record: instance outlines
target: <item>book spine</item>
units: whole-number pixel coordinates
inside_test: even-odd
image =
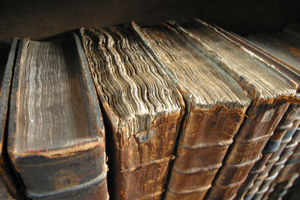
[[[71,195],[73,200],[81,199],[94,199],[99,198],[104,200],[108,199],[106,179],[107,170],[106,161],[104,132],[103,123],[100,115],[99,104],[95,94],[93,94],[93,86],[87,77],[90,74],[82,56],[82,51],[80,46],[74,46],[74,48],[78,48],[81,61],[83,65],[81,69],[83,79],[85,83],[85,90],[89,97],[86,103],[89,102],[95,116],[94,126],[100,136],[92,141],[75,145],[70,148],[71,152],[64,152],[65,149],[59,150],[59,153],[53,153],[47,149],[43,151],[29,151],[23,154],[16,153],[16,144],[17,110],[18,109],[17,100],[17,95],[19,95],[19,86],[22,55],[26,46],[28,41],[21,41],[16,61],[11,94],[10,111],[8,131],[8,150],[9,156],[18,175],[22,179],[23,183],[26,187],[26,194],[29,199],[55,199],[59,200],[70,199]],[[75,45],[79,45],[78,37]],[[81,150],[76,152],[77,148]],[[85,145],[83,149],[81,145]]]
[[[157,200],[161,199],[163,194],[171,159],[173,159],[173,153],[180,123],[182,116],[182,112],[170,114],[169,115],[160,117],[150,129],[135,135],[127,139],[123,138],[121,142],[124,144],[123,151],[114,151],[116,155],[115,158],[116,167],[114,171],[115,198],[120,200],[129,199]],[[144,184],[140,184],[142,179]],[[145,137],[149,138],[145,141]],[[151,135],[147,136],[149,132]]]
[[[300,173],[299,171],[300,163],[300,143],[298,143],[298,144],[292,155],[289,158],[287,162],[286,162],[284,167],[281,171],[276,180],[276,183],[279,183],[284,181],[290,179],[293,174],[295,174]]]
[[[152,104],[154,110],[143,110],[134,116],[137,121],[133,123],[130,121],[122,119],[120,115],[115,113],[115,108],[111,105],[114,102],[108,102],[108,98],[105,98],[103,90],[100,89],[100,82],[94,78],[94,82],[97,86],[97,90],[105,116],[107,122],[106,127],[110,131],[107,137],[107,141],[110,146],[111,173],[110,174],[111,188],[113,197],[111,198],[120,200],[127,199],[133,200],[138,199],[160,199],[164,191],[164,187],[167,177],[170,162],[174,157],[174,149],[181,120],[184,113],[184,104],[181,95],[172,82],[168,79],[166,74],[157,66],[156,70],[160,71],[168,83],[168,87],[178,96],[171,101],[177,101],[180,105],[176,111],[165,107],[159,113],[160,108],[156,108],[156,104]],[[82,29],[82,36],[87,56],[90,60],[94,52],[90,50],[89,44],[90,40],[86,30]],[[136,85],[141,85],[136,88],[131,85],[127,92],[135,92],[139,93],[140,89],[145,89],[143,85],[152,84],[151,82],[156,80],[152,79],[148,84],[142,80]],[[121,42],[127,43],[131,48],[130,42],[137,39],[130,37],[136,33],[129,29],[128,36],[122,36]],[[119,43],[119,38],[112,35],[118,34],[118,30],[108,29],[105,37],[111,34],[111,39]],[[122,58],[131,60],[131,58],[121,52],[126,46],[117,49]],[[91,64],[90,69],[95,78],[96,77],[98,68],[89,62]],[[131,126],[137,123],[144,123],[144,125],[137,129]],[[90,33],[100,35],[98,31],[93,30],[89,30]],[[146,53],[146,49],[139,47],[139,51]],[[147,54],[138,54],[143,57],[145,55],[145,59],[151,55]],[[137,71],[135,68],[141,65],[132,66],[132,70]],[[126,70],[130,70],[127,67],[128,63],[124,62]],[[115,53],[110,49],[108,54]],[[123,76],[121,72],[117,77]],[[127,53],[138,52],[136,50]],[[98,40],[95,44],[100,45]],[[156,65],[154,61],[150,63]],[[127,73],[133,73],[128,71]]]
[[[283,145],[282,145],[278,151],[272,155],[268,162],[267,161],[266,167],[258,176],[255,181],[254,184],[253,188],[250,188],[247,192],[244,198],[245,200],[249,200],[255,197],[256,192],[258,192],[259,188],[265,179],[268,178],[268,177],[270,170],[276,161],[278,161],[280,153],[283,151],[285,145]],[[283,144],[287,143],[284,141],[283,141]]]
[[[293,179],[295,179],[299,177],[300,169],[300,143],[298,143],[298,144],[292,155],[289,158],[284,167],[280,172],[280,173],[276,179],[272,184],[269,191],[269,195],[267,194],[264,195],[264,199],[268,198],[267,197],[271,198],[276,197],[282,198],[287,192],[289,188],[293,185]],[[286,187],[281,187],[281,191],[279,188],[282,184]]]
[[[292,187],[294,183],[297,179],[299,176],[299,174],[294,174],[294,175],[289,178],[291,179],[286,180],[282,182],[281,182],[275,186],[274,190],[270,195],[268,198],[269,199],[273,199],[280,200],[287,194],[288,190]]]
[[[257,200],[262,199],[265,197],[263,196],[268,196],[273,189],[273,188],[276,184],[276,178],[277,180],[279,174],[281,174],[281,171],[284,167],[288,159],[293,153],[297,146],[300,141],[300,130],[297,129],[293,136],[291,141],[287,144],[280,155],[280,157],[276,163],[271,168],[267,178],[264,179],[259,189],[255,194],[256,195],[252,198]]]
[[[256,188],[257,181],[260,177],[259,175],[265,170],[265,166],[266,162],[270,159],[271,155],[272,154],[266,154],[263,150],[263,154],[262,158],[255,163],[248,175],[247,178],[241,186],[238,191],[237,194],[234,199],[238,200],[239,199],[244,199],[246,193],[250,190],[252,191],[255,187]]]
[[[260,159],[262,150],[287,109],[290,103],[278,100],[273,104],[252,105],[249,109],[247,114],[249,118],[245,120],[234,142],[230,151],[227,156],[225,163],[215,179],[213,186],[207,195],[206,199],[234,199],[238,190],[247,177],[248,174],[256,161]]]
[[[226,35],[234,41],[251,51],[255,53],[263,62],[268,62],[274,66],[280,71],[293,79],[298,80],[299,76],[296,72],[292,71],[294,68],[281,60],[264,51],[247,41],[241,37],[232,33],[230,33],[218,27],[219,31]],[[275,162],[277,162],[279,158],[279,156],[284,149],[286,145],[291,139],[296,129],[292,129],[287,131],[280,145],[280,147],[278,151],[274,153],[273,154],[270,159],[269,162],[267,162],[265,170],[259,176],[256,180],[255,186],[249,191],[245,199],[251,199],[255,196],[255,192],[257,192],[258,188],[262,183],[266,177],[267,177],[270,170],[273,166]],[[255,181],[255,177],[251,177],[254,179],[250,180],[249,181],[249,187],[245,187],[246,191],[248,189],[247,188],[251,187],[251,181]],[[297,127],[297,123],[296,121],[299,120],[299,117],[295,117],[297,118],[294,123],[293,124],[293,128]],[[246,193],[244,191],[239,191],[239,195],[241,196]],[[265,194],[264,199],[267,198]],[[270,189],[269,190],[267,193],[269,193]],[[274,187],[270,187],[271,189]],[[296,107],[296,105],[293,106]]]
[[[167,200],[183,199],[196,200],[203,199],[210,187],[214,177],[221,166],[225,155],[229,146],[232,142],[234,136],[237,132],[243,120],[245,114],[243,110],[238,110],[232,111],[225,108],[219,108],[211,111],[193,110],[186,119],[184,128],[182,130],[175,161],[171,173],[165,198]]]
[[[240,188],[236,196],[236,199],[240,199],[244,197],[247,193],[246,199],[251,199],[251,196],[253,196],[259,188],[262,182],[268,175],[269,171],[275,162],[279,159],[279,155],[285,146],[282,142],[284,135],[288,132],[295,131],[295,128],[297,128],[300,122],[297,118],[300,113],[300,106],[296,104],[291,104],[288,109],[284,116],[281,120],[279,124],[274,133],[268,142],[263,151],[263,157],[257,162],[255,164],[251,170],[246,180]]]
[[[8,112],[9,98],[12,80],[15,60],[17,52],[17,49],[19,41],[16,39],[14,39],[11,45],[7,60],[1,85],[0,100],[0,125],[1,129],[0,138],[1,142],[0,147],[1,147],[0,152],[0,174],[1,178],[11,194],[15,197],[23,195],[23,189],[20,183],[15,176],[15,173],[12,167],[8,158],[7,151],[6,133]],[[5,66],[0,66],[3,67]]]
[[[20,156],[11,156],[15,167],[17,171],[20,175],[26,186],[26,196],[33,199],[68,199],[71,193],[73,199],[87,199],[99,197],[102,199],[108,199],[108,195],[106,191],[106,163],[105,165],[106,156],[101,145],[92,149],[72,155],[73,156],[58,158],[47,158],[40,156],[38,152],[29,156],[22,157]],[[84,168],[82,163],[88,163]]]

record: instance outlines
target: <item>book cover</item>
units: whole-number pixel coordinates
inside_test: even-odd
[[[236,199],[244,198],[247,199],[252,199],[255,195],[263,181],[268,177],[269,172],[276,161],[278,161],[280,155],[291,138],[293,133],[294,133],[300,122],[299,115],[300,115],[299,96],[299,88],[298,88],[295,99],[291,101],[290,100],[291,104],[288,109],[284,116],[281,120],[273,135],[269,140],[263,151],[263,157],[257,162],[251,170],[246,180],[240,188],[236,196]],[[253,39],[249,41],[239,36],[232,33],[226,31],[220,28],[217,29],[223,33],[234,41],[240,44],[245,48],[255,54],[257,58],[275,68],[281,72],[299,85],[300,76],[294,66],[292,66],[295,62],[287,62],[290,60],[282,60],[276,55],[285,53],[279,49],[274,47],[271,52],[268,48],[264,48],[265,43],[270,43],[266,41],[259,46],[254,45],[254,43],[259,44],[260,42],[253,37],[249,37]],[[296,52],[296,48],[289,48],[295,50]]]
[[[246,110],[250,104],[250,100],[246,96],[241,87],[214,62],[200,52],[181,36],[176,30],[165,24],[148,27],[141,27],[133,23],[135,29],[161,64],[182,94],[187,106],[185,117],[180,133],[180,137],[175,160],[172,167],[165,197],[168,200],[174,199],[198,200],[203,199],[205,195],[211,186],[212,181],[222,164],[225,155],[244,118]]]
[[[108,134],[107,138],[109,145],[110,181],[109,186],[114,199],[123,200],[127,199],[131,200],[140,199],[146,200],[161,199],[163,194],[171,159],[174,157],[173,152],[181,120],[184,113],[185,104],[181,95],[155,58],[151,55],[136,34],[132,28],[124,26],[117,26],[104,29],[80,29],[85,51],[93,78],[105,117]]]
[[[249,117],[244,121],[230,150],[226,157],[226,161],[218,175],[214,181],[214,185],[209,192],[206,199],[233,199],[256,161],[260,160],[262,150],[271,136],[289,105],[290,101],[294,98],[298,85],[293,81],[285,77],[271,66],[260,60],[244,49],[241,45],[237,44],[216,28],[196,19],[194,22],[184,24],[180,27],[176,26],[178,30],[182,32],[191,43],[208,56],[219,63],[228,74],[229,74],[239,83],[252,99],[252,103],[246,113]]]
[[[263,199],[280,198],[284,196],[288,190],[293,184],[293,182],[299,177],[300,161],[299,163],[300,157],[300,135],[300,131],[298,127],[292,139],[286,146],[280,156],[279,160],[273,166],[267,179],[264,180],[259,190],[255,195],[255,199]]]
[[[1,85],[0,94],[0,125],[1,129],[0,138],[0,178],[2,182],[1,185],[3,194],[7,195],[11,194],[15,198],[19,197],[23,195],[23,191],[20,183],[17,179],[9,161],[7,153],[7,135],[6,135],[8,115],[9,102],[9,98],[14,67],[14,63],[16,56],[18,43],[17,39],[14,39],[9,49],[3,48],[0,49],[0,81]],[[9,192],[10,193],[5,194],[6,186]]]
[[[40,42],[21,39],[15,65],[9,114],[8,141],[8,151],[10,159],[14,166],[26,189],[26,194],[29,199],[108,199],[106,178],[107,171],[105,149],[105,133],[97,96],[86,63],[79,39],[75,35],[65,40],[46,42]]]

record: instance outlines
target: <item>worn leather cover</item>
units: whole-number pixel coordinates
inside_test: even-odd
[[[268,35],[254,35],[248,37],[253,44],[257,45],[256,49],[263,49],[264,53],[268,56],[285,66],[289,71],[281,71],[283,72],[292,79],[299,82],[300,63],[298,57],[300,54],[299,48],[300,46],[299,39],[300,33],[285,28],[282,32],[274,34]],[[248,194],[249,199],[266,199],[273,190],[277,183],[280,179],[286,176],[288,179],[293,173],[287,175],[283,172],[289,171],[289,167],[285,164],[287,156],[290,155],[297,142],[297,134],[295,134],[293,139],[294,143],[287,145],[288,141],[287,139],[280,147],[280,152],[276,152],[276,159],[274,159],[274,162],[270,162],[266,167],[266,172],[264,173],[267,178],[265,179],[259,179],[257,185],[252,193]],[[293,128],[297,128],[299,123],[299,112],[294,123]],[[292,129],[287,132],[291,138],[296,130]],[[294,109],[299,109],[299,102],[294,102]],[[281,192],[279,189],[278,191],[273,191],[279,195]],[[297,74],[299,76],[291,75],[291,73]],[[277,162],[273,167],[272,164],[277,161]],[[282,194],[286,193],[286,188],[285,190]],[[286,180],[284,184],[288,183]],[[259,191],[257,188],[260,186]],[[256,194],[254,192],[258,190]],[[270,172],[268,175],[268,170]],[[298,96],[299,98],[299,91]],[[286,150],[285,145],[287,148]]]
[[[279,183],[275,186],[274,190],[269,196],[265,197],[264,196],[264,200],[271,199],[282,200],[285,195],[286,195],[288,191],[293,185],[295,181],[299,178],[299,174],[294,174],[288,179],[284,180],[284,181]]]
[[[106,177],[107,169],[106,163],[104,127],[97,97],[78,37],[74,35],[63,41],[55,42],[38,42],[22,40],[19,47],[15,67],[12,89],[8,133],[8,152],[15,169],[22,180],[26,189],[26,195],[31,199],[99,199],[108,200]],[[35,102],[35,107],[30,107],[30,102],[24,106],[25,99],[20,102],[20,98],[39,98],[39,95],[48,96],[47,101],[40,100]],[[27,95],[26,90],[33,87],[37,87],[34,94]],[[82,104],[85,104],[85,112],[76,113]],[[82,132],[77,132],[73,127],[80,123]],[[28,111],[29,119],[18,120]],[[34,77],[25,73],[34,73],[34,69],[39,71]],[[34,108],[46,109],[40,114]],[[20,129],[20,127],[29,124],[29,129]],[[52,132],[42,128],[49,125]],[[43,131],[33,132],[35,126]],[[79,115],[83,117],[81,121],[76,121]],[[38,121],[43,118],[49,119],[45,121]],[[32,139],[29,134],[36,134]],[[54,132],[58,128],[62,128],[58,132]],[[75,130],[75,132],[68,132],[68,130]],[[65,123],[64,117],[69,120]],[[73,71],[67,71],[71,67]],[[75,105],[69,104],[73,101]],[[38,54],[33,53],[38,50]],[[23,88],[24,84],[28,87]],[[20,132],[26,130],[28,132]]]
[[[202,51],[209,55],[212,59],[217,60],[230,75],[234,76],[239,83],[252,98],[252,103],[247,112],[248,117],[244,122],[237,135],[229,153],[227,154],[225,163],[215,179],[214,184],[205,199],[233,199],[256,161],[262,157],[261,153],[268,140],[272,135],[283,115],[287,109],[290,101],[294,99],[295,94],[291,94],[284,97],[267,99],[254,95],[255,91],[259,88],[260,83],[248,83],[253,81],[250,74],[243,74],[246,70],[238,72],[242,67],[247,65],[251,62],[262,62],[247,51],[239,44],[236,43],[216,28],[205,23],[197,19],[194,23],[176,27],[188,38],[194,38],[189,40]],[[267,63],[261,64],[267,68],[272,69]],[[297,86],[292,80],[291,85]],[[238,66],[238,60],[240,60],[240,66]],[[279,76],[279,72],[273,71]],[[251,64],[256,65],[256,63]]]
[[[180,124],[184,111],[184,102],[181,95],[175,86],[173,82],[169,79],[156,60],[148,51],[131,27],[116,26],[103,29],[82,29],[81,32],[86,55],[89,61],[89,64],[105,116],[106,124],[108,132],[108,140],[110,147],[109,159],[111,170],[110,188],[114,199],[123,200],[136,200],[138,199],[149,200],[161,199],[164,189],[170,162],[173,157],[174,148]]]
[[[6,189],[4,188],[7,187],[9,191],[14,197],[21,196],[23,191],[19,183],[14,175],[14,171],[13,171],[8,158],[7,157],[7,140],[6,142],[7,137],[6,133],[7,127],[7,119],[8,113],[9,97],[12,79],[14,66],[14,60],[15,62],[18,40],[14,39],[10,48],[8,55],[4,55],[7,53],[4,51],[0,51],[0,61],[1,73],[0,77],[1,77],[0,81],[1,86],[0,97],[0,125],[1,129],[0,138],[0,174],[2,181],[4,181],[1,185],[3,193]],[[6,190],[7,195],[9,195]]]
[[[291,140],[285,146],[285,147],[281,153],[279,159],[277,160],[269,171],[268,177],[264,179],[260,186],[258,191],[256,192],[254,197],[252,198],[255,199],[264,199],[264,198],[269,196],[269,195],[274,189],[277,183],[278,176],[284,177],[285,176],[281,176],[283,170],[288,159],[293,153],[297,146],[300,141],[300,132],[297,127],[296,131],[293,135]],[[287,136],[287,140],[288,142],[288,138]]]
[[[203,199],[210,187],[217,172],[222,165],[224,157],[232,141],[240,126],[245,115],[245,111],[249,104],[240,102],[248,102],[243,97],[243,92],[239,86],[234,84],[234,80],[230,80],[224,77],[224,72],[210,62],[206,57],[202,55],[183,38],[178,32],[167,25],[160,25],[149,27],[140,27],[133,23],[136,30],[157,58],[162,62],[164,67],[183,95],[186,103],[188,107],[182,127],[175,160],[172,168],[165,199],[171,200],[172,199],[198,200]],[[196,99],[201,98],[208,99],[213,96],[218,98],[211,103],[207,103],[198,105]],[[238,92],[241,100],[233,99],[223,99],[229,92],[233,98]],[[211,94],[206,96],[207,93],[203,92],[199,94],[194,87],[201,91],[202,87],[206,90],[210,90]],[[219,89],[220,83],[230,86],[226,88]],[[206,83],[212,85],[205,87]],[[184,80],[191,79],[191,82]],[[220,90],[223,95],[219,95]],[[188,74],[192,71],[194,73]]]
[[[300,122],[299,117],[300,112],[299,101],[295,100],[290,103],[292,103],[289,108],[280,122],[273,135],[269,140],[263,151],[263,157],[257,162],[251,170],[246,180],[241,187],[236,195],[236,199],[244,198],[247,199],[252,199],[262,183],[264,179],[268,177],[269,172],[274,164],[279,158],[279,156],[285,147],[287,143],[288,135],[287,136],[285,141],[282,140],[285,134],[290,134],[295,131],[295,128],[297,128]],[[265,49],[261,49],[250,42],[234,34],[228,32],[220,28],[218,28],[220,31],[229,37],[234,41],[242,45],[250,51],[254,53],[262,60],[271,64],[275,67],[280,71],[288,76],[292,80],[299,84],[300,76],[297,70],[289,63],[284,62],[284,60],[280,60],[273,51],[270,52]],[[299,95],[297,92],[296,96]],[[295,51],[297,49],[292,49]]]
[[[221,108],[217,109],[213,109],[210,111],[192,110],[183,129],[184,135],[179,142],[179,145],[168,186],[168,190],[166,194],[166,199],[203,199],[208,190],[211,186],[212,181],[216,173],[221,166],[225,155],[230,144],[242,121],[244,113],[243,110],[232,110]],[[204,134],[209,132],[209,136]]]
[[[260,187],[265,180],[268,180],[269,174],[271,170],[274,165],[279,159],[279,157],[282,152],[285,148],[287,144],[291,139],[293,133],[299,125],[300,120],[296,118],[299,118],[300,109],[299,105],[291,104],[289,108],[284,117],[277,128],[276,127],[275,133],[275,135],[277,131],[282,133],[283,131],[284,136],[280,141],[280,145],[278,149],[277,150],[273,152],[268,154],[266,152],[265,156],[267,161],[265,162],[264,166],[255,168],[262,169],[257,172],[256,171],[252,169],[253,174],[249,174],[252,176],[248,176],[248,181],[251,178],[256,177],[252,175],[256,173],[257,173],[256,178],[253,182],[248,185],[248,192],[244,194],[246,194],[245,199],[249,199],[253,198],[256,192],[258,192]],[[292,126],[284,126],[284,123],[288,125],[290,122],[288,121],[293,121]],[[246,182],[243,184],[246,185]]]
[[[224,166],[218,176],[215,182],[215,186],[211,190],[208,198],[211,199],[220,199],[218,198],[227,199],[234,198],[240,186],[244,181],[251,168],[254,164],[260,157],[260,153],[263,149],[270,135],[274,130],[280,119],[287,107],[287,104],[279,101],[273,105],[268,104],[262,105],[255,107],[250,108],[247,114],[251,114],[252,116],[256,116],[253,120],[249,119],[246,122],[245,121],[240,133],[236,139],[231,151],[228,156]],[[265,108],[274,109],[274,115],[266,121],[262,120],[268,111],[264,111],[263,107]],[[259,135],[250,134],[250,133],[255,133]],[[260,135],[263,133],[268,133],[264,135]],[[257,129],[260,125],[261,129]]]
[[[293,184],[296,179],[299,178],[300,170],[300,143],[298,142],[297,146],[293,153],[289,158],[284,167],[280,172],[277,178],[273,181],[269,191],[262,195],[263,199],[268,199],[266,198],[273,199],[280,199],[285,196],[289,189]]]
[[[300,173],[299,169],[300,165],[300,143],[298,142],[297,146],[294,150],[292,155],[290,156],[285,164],[285,166],[282,170],[278,176],[276,180],[276,183],[279,183],[289,179],[295,174],[299,174]]]

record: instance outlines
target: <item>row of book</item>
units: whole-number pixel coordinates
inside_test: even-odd
[[[180,24],[172,21],[150,26],[140,26],[135,23],[99,29],[83,28],[76,33],[70,33],[63,37],[44,41],[14,40],[9,52],[0,53],[1,74],[0,118],[1,128],[0,199],[88,199],[147,200],[164,199],[168,200],[235,199],[281,199],[300,175],[300,131],[298,127],[300,122],[300,33],[296,25],[280,33],[271,35],[252,35],[246,39],[197,19]]]

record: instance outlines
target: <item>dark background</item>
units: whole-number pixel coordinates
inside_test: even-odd
[[[210,23],[216,24],[228,30],[241,34],[264,32],[276,32],[281,30],[286,24],[291,22],[300,21],[300,0],[211,0],[143,0],[41,0],[0,0],[0,42],[8,42],[14,37],[29,37],[32,39],[42,39],[82,27],[101,27],[130,22],[132,19],[139,23],[144,24],[154,23],[166,19],[175,19],[179,21],[185,20],[191,17],[198,17]]]

